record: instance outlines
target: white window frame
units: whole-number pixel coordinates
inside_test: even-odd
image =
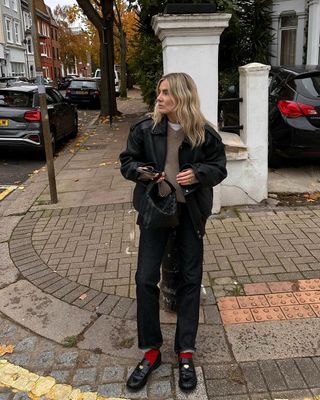
[[[24,26],[25,30],[30,29],[31,27],[31,18],[30,13],[24,11],[23,14]]]
[[[11,62],[12,77],[13,76],[25,76],[25,65],[22,63]]]
[[[42,35],[46,36],[46,26],[44,22],[42,20],[41,33]]]
[[[298,21],[296,25],[289,25],[285,27],[282,26],[282,18],[285,17],[297,17],[297,16],[295,12],[291,12],[289,13],[284,13],[280,15],[279,24],[280,26],[279,31],[280,37],[279,56],[279,64],[281,63],[282,59],[283,34],[286,30],[287,31],[295,32],[295,42],[294,57],[296,57],[297,47],[296,49],[297,43],[298,25]],[[295,60],[294,59],[292,66],[293,64],[294,66]]]
[[[14,21],[13,25],[14,31],[14,35],[15,43],[20,44],[21,44],[21,38],[20,23],[16,21]]]
[[[13,37],[12,20],[10,18],[6,17],[5,18],[5,28],[7,40],[7,42],[12,43],[13,43]],[[7,25],[8,24],[10,25]]]
[[[41,56],[46,57],[48,57],[47,50],[47,46],[45,42],[40,42],[40,44]]]
[[[17,0],[11,0],[12,8],[14,11],[18,11],[18,7]]]
[[[10,8],[10,1],[8,0],[4,0],[3,3],[5,7]]]

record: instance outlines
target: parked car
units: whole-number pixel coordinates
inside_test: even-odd
[[[54,85],[54,81],[51,79],[47,77],[43,77],[43,84],[47,86],[52,86]],[[29,81],[29,83],[34,84],[36,84],[36,78],[31,78]]]
[[[272,67],[269,76],[269,120],[268,147],[269,165],[275,167],[279,166],[284,158],[320,158],[320,66],[302,66],[286,67],[282,66],[280,67]],[[229,104],[221,104],[219,110],[220,119],[219,124],[222,131],[225,125],[239,125],[239,111],[237,103]],[[238,88],[232,87],[231,93],[230,97],[239,97]],[[225,130],[239,134],[239,130],[230,128]]]
[[[24,85],[27,83],[29,83],[29,80],[25,77],[0,77],[0,88],[3,88],[11,86],[17,86]]]
[[[80,76],[76,75],[68,75],[64,77],[63,77],[58,80],[58,88],[59,90],[63,90],[67,89],[70,84],[70,82],[74,79],[78,78]]]
[[[308,66],[299,66],[295,67],[273,67],[270,72],[269,95],[269,164],[276,166],[279,162],[281,157],[301,157],[305,158],[313,157],[320,158],[320,67]]]
[[[78,79],[72,80],[69,86],[66,91],[66,98],[72,103],[80,105],[92,106],[95,107],[100,108],[100,98],[101,94],[100,89],[100,79],[84,78],[80,78]]]
[[[44,145],[41,121],[41,114],[39,104],[38,88],[32,84],[27,86],[16,86],[0,89],[0,148],[11,147],[17,147],[34,150],[43,156],[44,152]],[[76,107],[68,102],[57,90],[51,87],[46,87],[46,96],[53,150],[57,141],[67,136],[76,137],[78,130],[78,117]]]
[[[115,86],[115,92],[116,96],[119,96],[120,94],[120,83],[119,78],[120,74],[117,66],[114,67]],[[101,79],[101,69],[97,68],[94,75],[94,78],[99,79]]]

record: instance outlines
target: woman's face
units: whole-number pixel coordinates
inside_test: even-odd
[[[160,84],[157,99],[157,105],[158,111],[162,114],[167,116],[170,122],[177,122],[176,114],[175,110],[176,106],[176,103],[169,90],[169,85],[167,80],[163,80]]]

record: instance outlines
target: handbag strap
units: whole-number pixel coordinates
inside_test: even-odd
[[[173,193],[177,190],[176,189],[172,184],[171,182],[170,182],[166,179],[164,179],[163,183],[164,181],[167,185],[168,183],[168,185]]]
[[[146,190],[148,191],[146,192],[150,192],[155,185],[158,184],[156,181],[150,181],[148,185]],[[173,194],[174,193],[176,192],[176,188],[173,186],[171,182],[170,182],[166,179],[164,179],[163,182],[165,182],[170,188]]]

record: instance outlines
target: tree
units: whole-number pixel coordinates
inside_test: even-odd
[[[77,12],[76,8],[73,6],[57,6],[54,11],[55,19],[59,26],[59,31],[60,53],[61,60],[64,66],[68,68],[73,68],[76,60],[86,62],[87,58],[87,52],[90,47],[89,42],[89,38],[85,31],[81,29],[76,31],[72,30],[70,26],[75,20]]]
[[[249,62],[258,62],[267,63],[270,57],[269,46],[272,39],[271,24],[271,10],[272,0],[215,0],[219,11],[232,13],[232,17],[229,26],[223,33],[220,41],[219,60],[220,82],[222,88],[238,81],[238,67]],[[162,49],[159,41],[155,36],[151,26],[151,20],[153,15],[163,12],[166,2],[161,0],[138,0],[137,10],[139,17],[139,38],[135,53],[130,61],[142,90],[143,98],[151,108],[154,104],[155,98],[154,88],[158,79],[162,72]],[[192,2],[215,2],[211,0],[193,0]]]
[[[115,93],[114,70],[114,56],[113,33],[113,24],[114,20],[113,7],[113,0],[76,0],[79,6],[87,17],[97,30],[100,43],[100,52],[101,84],[101,116],[113,116],[118,114]]]
[[[116,29],[114,33],[119,42],[119,48],[115,45],[115,59],[118,55],[120,62],[120,97],[127,97],[127,61],[128,47],[130,47],[132,37],[134,37],[136,32],[135,25],[137,20],[136,13],[133,11],[128,9],[127,5],[121,0],[116,0],[114,4],[116,13],[115,14],[115,23]]]
[[[271,14],[272,0],[218,0],[218,6],[220,11],[233,13],[228,28],[222,33],[219,50],[219,58],[220,86],[223,93],[225,88],[231,84],[237,83],[238,79],[238,67],[251,62],[269,63],[271,54],[269,49],[273,36],[271,28]]]

